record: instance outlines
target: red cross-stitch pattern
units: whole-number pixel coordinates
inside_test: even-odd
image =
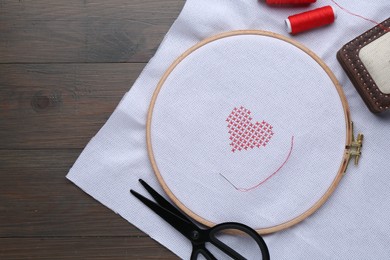
[[[261,146],[265,147],[268,143],[274,134],[272,130],[273,127],[268,123],[263,120],[261,123],[259,122],[252,123],[251,111],[242,106],[238,108],[235,107],[226,120],[228,123],[228,127],[230,136],[229,139],[233,142],[229,143],[232,148],[232,152],[244,150],[252,149],[256,147],[260,148]]]

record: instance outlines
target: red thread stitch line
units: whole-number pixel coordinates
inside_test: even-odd
[[[236,186],[230,181],[221,173],[219,174],[228,182],[237,190],[243,192],[247,192],[257,188],[261,185],[263,184],[277,174],[285,165],[289,159],[291,155],[293,149],[294,143],[294,136],[292,136],[290,150],[285,160],[279,168],[273,173],[256,185],[249,188],[240,188]]]
[[[352,12],[345,8],[339,4],[334,0],[329,0],[332,2],[339,8],[345,12],[356,17],[358,17],[365,20],[375,24],[379,26],[379,27],[385,31],[390,32],[390,28],[383,25],[374,20],[370,19],[358,14]]]

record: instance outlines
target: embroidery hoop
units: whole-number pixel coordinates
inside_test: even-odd
[[[263,228],[255,229],[259,234],[266,234],[276,232],[292,226],[300,222],[312,214],[323,205],[334,191],[342,178],[349,162],[353,155],[360,155],[360,146],[356,145],[353,135],[353,126],[350,117],[350,110],[345,96],[342,89],[333,73],[319,57],[307,48],[299,43],[287,37],[271,32],[256,30],[241,30],[237,31],[232,31],[213,36],[202,41],[192,47],[186,51],[173,62],[161,78],[153,94],[148,111],[146,126],[146,138],[148,155],[153,169],[159,182],[163,189],[169,197],[179,208],[196,221],[210,227],[216,224],[195,213],[189,208],[184,205],[175,195],[167,185],[157,165],[155,156],[153,151],[151,133],[151,128],[154,108],[161,89],[169,76],[176,67],[193,52],[206,45],[213,42],[227,37],[243,35],[254,35],[270,37],[286,42],[298,48],[307,54],[321,66],[323,70],[328,76],[336,89],[341,101],[344,113],[346,133],[345,140],[345,148],[338,171],[331,184],[323,195],[309,208],[298,216],[291,219],[283,223]],[[353,147],[359,147],[359,152],[354,151]]]

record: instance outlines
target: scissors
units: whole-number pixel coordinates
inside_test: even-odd
[[[218,260],[206,247],[206,243],[210,243],[232,258],[242,260],[240,259],[247,259],[217,238],[217,234],[219,234],[223,231],[236,230],[243,232],[251,237],[257,244],[260,250],[263,260],[269,260],[270,258],[268,249],[266,244],[262,237],[253,229],[241,223],[231,222],[222,223],[208,229],[201,229],[196,225],[186,216],[153,189],[143,180],[139,178],[139,181],[142,185],[149,193],[153,197],[156,203],[133,190],[129,190],[132,194],[167,222],[188,239],[191,241],[193,249],[191,255],[191,260],[196,260],[199,255],[203,255],[207,260]]]

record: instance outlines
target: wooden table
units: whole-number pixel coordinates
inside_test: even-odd
[[[176,259],[177,257],[116,214],[93,199],[64,177],[87,143],[107,120],[124,94],[131,86],[155,51],[184,4],[184,0],[69,0],[65,1],[51,0],[0,0],[0,222],[0,259],[66,259]]]

